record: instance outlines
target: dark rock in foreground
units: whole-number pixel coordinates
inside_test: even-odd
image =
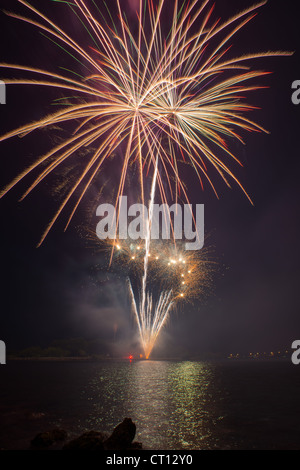
[[[45,432],[37,434],[35,437],[31,442],[31,448],[40,449],[47,448],[60,441],[64,441],[67,437],[67,432],[62,429],[57,428],[50,431]]]
[[[112,434],[105,442],[105,448],[109,450],[117,450],[126,449],[130,448],[134,439],[136,432],[136,425],[132,422],[131,418],[125,418],[122,423],[118,424],[114,430]]]
[[[62,450],[91,450],[95,451],[112,450],[138,450],[142,449],[142,444],[137,442],[133,442],[136,432],[136,425],[132,422],[131,418],[125,418],[121,423],[116,426],[111,435],[110,434],[92,430],[84,433],[80,436],[63,445]],[[53,429],[53,430],[41,433],[38,434],[31,442],[31,449],[47,449],[51,447],[53,448],[60,443],[60,449],[67,436],[67,432],[61,429]]]
[[[90,431],[83,434],[79,437],[75,439],[64,445],[63,450],[104,450],[104,442],[108,436],[103,433],[95,431]]]
[[[92,431],[86,433],[64,445],[63,450],[133,450],[142,449],[142,444],[137,442],[133,442],[136,432],[136,425],[132,422],[131,418],[125,418],[122,423],[118,424],[109,438],[104,432]]]

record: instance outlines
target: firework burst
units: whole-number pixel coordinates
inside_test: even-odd
[[[183,164],[189,165],[195,172],[203,189],[206,183],[218,195],[213,179],[215,173],[229,186],[234,181],[248,195],[230,167],[232,163],[241,164],[229,148],[228,141],[234,139],[243,142],[240,131],[267,131],[247,117],[246,113],[255,108],[244,101],[247,93],[262,88],[254,82],[268,73],[251,67],[251,61],[272,56],[291,55],[285,52],[269,52],[248,54],[234,58],[230,56],[231,39],[256,15],[257,10],[267,2],[262,1],[223,22],[213,19],[214,6],[210,0],[173,1],[171,14],[170,5],[166,0],[140,0],[135,24],[130,25],[119,0],[115,0],[112,7],[116,21],[108,9],[104,15],[95,1],[75,0],[71,1],[53,0],[65,3],[88,36],[89,42],[77,40],[75,36],[25,0],[17,1],[30,12],[30,18],[11,13],[7,15],[37,27],[41,33],[67,54],[77,67],[72,70],[61,67],[61,72],[55,73],[39,68],[13,64],[0,64],[0,68],[24,73],[28,77],[3,80],[8,85],[27,85],[51,87],[61,94],[55,102],[57,110],[35,122],[29,123],[0,137],[0,142],[18,135],[24,137],[35,131],[74,123],[74,130],[68,137],[35,161],[2,190],[0,198],[31,173],[37,174],[22,197],[25,197],[51,174],[65,165],[69,165],[82,150],[91,149],[82,162],[80,174],[76,171],[68,177],[69,188],[41,238],[41,244],[62,212],[71,204],[66,226],[68,227],[80,203],[110,157],[119,156],[118,181],[114,196],[116,204],[126,189],[127,174],[132,166],[139,175],[136,185],[138,197],[142,202],[149,199],[145,192],[147,176],[153,175],[149,209],[153,206],[157,185],[162,202],[167,202],[167,193],[173,199],[183,198],[188,202],[188,191],[182,177]],[[150,355],[155,342],[171,311],[180,299],[192,299],[199,291],[199,285],[205,288],[209,271],[203,258],[196,258],[173,244],[162,245],[150,243],[150,226],[148,235],[142,244],[134,245],[114,240],[112,253],[126,264],[134,264],[140,280],[139,294],[135,295],[133,284],[129,281],[129,290],[146,358]],[[160,282],[157,296],[149,286],[149,276],[152,282],[157,278]]]
[[[204,248],[199,251],[186,251],[182,242],[175,245],[169,242],[151,241],[151,251],[147,252],[147,242],[143,240],[132,242],[121,240],[117,240],[107,243],[108,250],[114,249],[114,266],[119,265],[127,277],[132,310],[137,323],[144,352],[146,359],[149,357],[160,332],[168,320],[170,313],[182,305],[192,304],[195,299],[202,299],[207,296],[211,288],[213,275],[216,270],[217,263],[213,258],[211,248]]]
[[[56,73],[23,65],[1,63],[0,67],[26,73],[29,77],[4,80],[9,85],[27,85],[51,87],[68,96],[57,99],[58,110],[36,122],[29,123],[0,137],[0,141],[16,136],[23,136],[43,128],[74,122],[74,132],[27,168],[2,190],[1,197],[35,169],[39,172],[26,191],[22,199],[60,167],[72,162],[81,148],[94,147],[92,154],[82,163],[81,172],[68,177],[71,189],[63,196],[62,201],[40,240],[41,244],[58,218],[67,206],[73,204],[67,220],[66,228],[87,191],[102,170],[107,159],[114,155],[122,154],[116,198],[124,193],[127,172],[131,164],[138,168],[141,200],[144,200],[144,183],[150,167],[154,167],[157,156],[160,160],[157,181],[162,200],[166,200],[166,186],[168,186],[172,197],[182,194],[188,200],[188,195],[181,177],[181,164],[186,163],[194,169],[203,188],[205,180],[217,195],[211,176],[213,169],[229,187],[231,179],[243,189],[230,167],[230,161],[238,162],[237,158],[231,153],[226,142],[229,137],[243,141],[237,131],[265,131],[262,127],[245,117],[245,113],[253,108],[241,99],[246,93],[258,89],[253,80],[267,74],[248,66],[252,59],[289,54],[282,52],[254,53],[235,58],[229,58],[230,40],[255,16],[257,9],[267,2],[262,1],[222,23],[212,19],[213,7],[210,0],[185,2],[174,0],[171,16],[169,3],[164,0],[152,1],[140,0],[135,25],[129,25],[119,0],[113,2],[118,24],[113,23],[112,14],[104,15],[93,0],[90,8],[84,0],[65,2],[88,34],[89,42],[82,44],[56,23],[25,0],[17,0],[32,14],[30,18],[11,13],[7,15],[35,26],[80,68]],[[167,32],[165,22],[166,13],[170,23]]]

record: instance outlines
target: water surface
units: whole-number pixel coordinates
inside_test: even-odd
[[[138,427],[136,439],[149,449],[300,449],[300,426],[299,422],[300,404],[300,370],[287,361],[229,361],[221,363],[156,361],[122,362],[42,362],[12,361],[0,368],[0,448],[9,449],[26,448],[36,433],[59,426],[67,430],[71,437],[92,429],[110,432],[125,417],[131,417]]]

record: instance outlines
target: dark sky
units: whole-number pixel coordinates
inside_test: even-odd
[[[215,277],[213,291],[208,298],[173,314],[158,343],[157,350],[160,354],[186,355],[207,352],[271,351],[287,347],[300,336],[299,203],[299,136],[300,106],[291,104],[292,82],[300,78],[300,41],[297,9],[294,1],[271,0],[260,10],[258,15],[233,41],[233,54],[270,50],[294,50],[294,56],[259,60],[255,66],[273,73],[259,81],[270,88],[253,93],[248,101],[261,108],[252,113],[251,118],[269,130],[270,134],[243,134],[246,146],[231,142],[230,147],[245,166],[236,172],[254,202],[253,207],[236,185],[229,191],[222,182],[217,183],[220,199],[216,199],[208,187],[204,193],[199,189],[194,175],[187,174],[187,183],[192,203],[205,203],[205,229],[220,266],[219,272]],[[125,279],[119,273],[108,276],[99,266],[102,262],[101,254],[94,251],[80,234],[78,227],[84,225],[95,231],[95,220],[89,217],[90,207],[86,200],[67,232],[63,233],[63,221],[59,221],[40,249],[34,248],[59,201],[52,190],[51,178],[21,204],[17,200],[28,185],[29,178],[0,201],[1,227],[1,318],[0,337],[11,349],[34,345],[46,345],[54,339],[80,336],[103,339],[109,350],[123,355],[135,348],[137,337],[126,299]],[[26,63],[56,71],[59,65],[66,66],[66,59],[60,50],[40,35],[37,30],[0,13],[1,62]],[[51,100],[56,98],[55,92],[15,86],[7,89],[7,104],[0,107],[0,124],[1,134],[26,122],[39,118],[52,110]],[[21,139],[17,138],[0,144],[0,178],[2,187],[30,162],[54,143],[46,131]],[[253,3],[249,0],[217,0],[215,16],[225,18]],[[39,0],[39,8],[58,17],[71,28],[67,9],[62,5],[54,5],[49,0]],[[1,6],[12,11],[23,11],[16,0],[1,0]],[[91,200],[95,202],[101,183],[92,188]],[[113,325],[119,326],[116,334]]]

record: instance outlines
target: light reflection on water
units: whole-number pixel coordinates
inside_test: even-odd
[[[213,421],[219,417],[217,409],[218,395],[215,389],[214,398],[210,393],[210,387],[214,374],[214,368],[210,365],[204,363],[188,362],[165,362],[141,361],[129,364],[123,363],[105,366],[95,376],[87,388],[94,403],[94,415],[89,417],[89,423],[109,430],[125,416],[131,417],[137,424],[137,439],[147,444],[147,447],[161,449],[192,448],[204,448],[213,438],[211,430]]]
[[[161,361],[117,362],[74,362],[12,361],[9,366],[1,369],[0,396],[0,448],[11,449],[27,448],[30,441],[37,433],[59,426],[67,430],[70,439],[86,431],[95,430],[110,432],[125,417],[131,417],[137,424],[137,438],[145,448],[156,449],[296,449],[300,448],[300,426],[299,422],[300,408],[300,370],[289,361],[272,361],[230,361],[210,363],[200,362],[165,362]]]

